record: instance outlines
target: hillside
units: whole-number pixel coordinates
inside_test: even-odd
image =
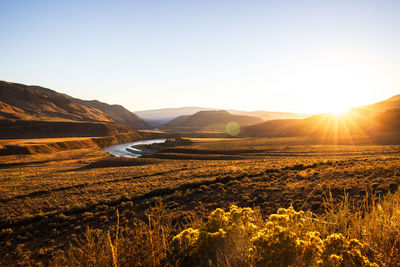
[[[326,114],[318,114],[304,119],[284,120],[277,120],[267,121],[259,124],[246,127],[241,131],[241,136],[246,137],[272,137],[305,136],[316,137],[320,139],[327,139],[349,138],[353,139],[363,137],[377,139],[383,139],[389,136],[400,135],[400,96],[395,96],[387,100],[374,104],[353,109],[342,115]]]
[[[400,108],[400,94],[390,97],[389,99],[382,101],[369,105],[367,105],[356,108],[356,110],[368,111],[373,113],[375,114],[386,111],[387,110]]]
[[[201,111],[189,116],[180,116],[166,124],[165,128],[170,130],[193,131],[201,131],[205,130],[209,131],[224,132],[227,124],[232,121],[238,123],[242,127],[255,124],[262,122],[262,119],[255,117],[239,115],[235,115],[223,110],[215,110],[213,111]]]
[[[144,121],[145,120],[134,113],[129,111],[121,105],[111,105],[96,100],[90,101],[83,100],[74,98],[71,99],[75,102],[90,108],[94,108],[101,111],[106,114],[112,118],[113,122],[126,124],[134,128],[143,129],[148,129],[149,125]]]
[[[48,138],[71,137],[88,137],[111,136],[124,133],[138,133],[127,125],[121,124],[97,122],[84,122],[62,121],[52,121],[20,120],[0,120],[0,139],[36,138]]]
[[[31,86],[15,83],[0,81],[0,119],[34,120],[37,121],[82,121],[123,123],[135,128],[147,128],[148,126],[142,118],[118,105],[111,105],[97,101],[87,101],[74,98],[43,87],[35,86]]]

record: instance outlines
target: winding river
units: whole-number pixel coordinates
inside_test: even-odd
[[[149,140],[144,140],[133,142],[120,144],[107,147],[105,149],[108,153],[118,157],[121,157],[136,158],[148,153],[148,151],[146,151],[139,147],[136,146],[141,145],[148,145],[158,143],[163,143],[168,139],[153,139]]]

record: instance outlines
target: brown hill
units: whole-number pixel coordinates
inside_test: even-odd
[[[165,125],[165,128],[170,130],[193,131],[209,131],[224,132],[227,124],[232,121],[238,123],[242,127],[259,123],[263,121],[262,119],[255,117],[239,115],[234,115],[226,111],[222,110],[216,110],[212,111],[201,111],[189,116],[180,116]]]
[[[101,111],[111,117],[114,122],[126,124],[134,128],[141,129],[148,129],[149,125],[139,116],[129,111],[120,105],[111,105],[96,100],[90,101],[83,100],[74,98],[72,98],[74,102],[78,103],[89,108],[94,108]]]
[[[356,141],[356,139],[366,139],[381,140],[387,138],[397,143],[400,139],[393,136],[400,136],[400,96],[398,95],[387,100],[374,104],[353,109],[343,115],[325,114],[318,114],[305,119],[281,120],[273,120],[246,127],[241,132],[241,136],[246,137],[272,137],[295,136],[308,136],[324,140],[349,140]]]
[[[135,114],[130,112],[121,106],[117,105],[111,105],[97,101],[87,101],[74,98],[43,87],[35,86],[31,86],[15,83],[0,81],[0,119],[13,119],[24,120],[47,121],[88,121],[122,123],[135,128],[147,128],[148,126],[140,117]]]

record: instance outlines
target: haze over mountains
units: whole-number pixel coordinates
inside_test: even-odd
[[[186,107],[156,109],[152,110],[136,111],[135,113],[147,121],[157,126],[168,123],[178,117],[188,115],[192,115],[200,111],[205,111],[220,110],[222,109],[213,108],[190,106]],[[304,118],[309,116],[309,114],[303,114],[284,112],[262,111],[245,111],[229,109],[225,110],[232,114],[237,115],[241,115],[257,117],[263,120],[286,119],[297,119]]]

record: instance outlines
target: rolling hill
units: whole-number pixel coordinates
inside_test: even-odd
[[[227,124],[232,121],[238,123],[242,127],[259,123],[263,121],[262,119],[256,117],[240,115],[235,115],[223,110],[213,110],[211,111],[200,111],[192,115],[188,115],[180,116],[171,121],[164,126],[165,129],[179,131],[203,131],[220,132],[224,132]]]
[[[360,113],[367,114],[371,116],[376,116],[386,111],[400,108],[400,95],[395,95],[383,101],[378,102],[373,104],[362,106],[353,109],[351,110],[356,111]]]
[[[45,88],[38,86],[31,86],[15,83],[0,81],[0,119],[9,119],[29,121],[59,121],[102,122],[126,124],[134,128],[145,129],[149,127],[143,119],[119,105],[111,105],[97,101],[88,101],[79,99]]]
[[[389,99],[373,104],[352,109],[343,115],[325,114],[319,114],[303,119],[279,120],[266,121],[259,124],[249,126],[242,129],[241,134],[242,137],[277,137],[300,136],[308,136],[326,140],[341,139],[383,139],[387,138],[391,139],[395,136],[400,136],[400,94]]]

